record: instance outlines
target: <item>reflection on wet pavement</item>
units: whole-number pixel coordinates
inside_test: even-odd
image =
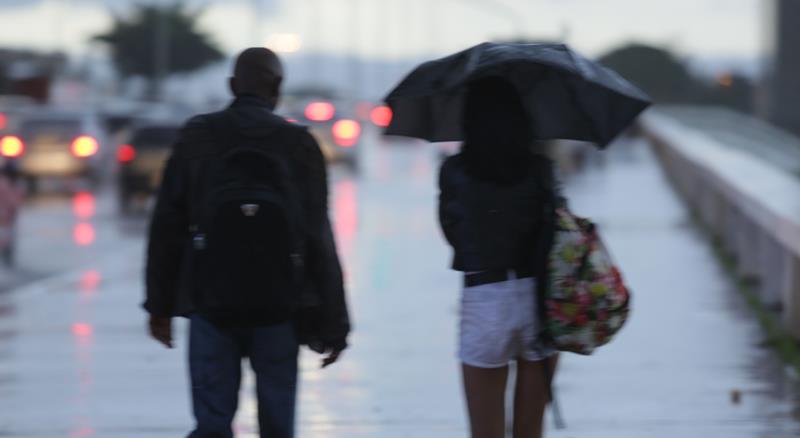
[[[353,243],[359,226],[358,199],[356,183],[351,179],[343,179],[338,181],[334,185],[332,194],[333,200],[333,206],[331,218],[337,240],[337,246],[340,252],[344,257],[348,257],[352,256]]]
[[[761,437],[778,438],[800,436],[800,423],[792,417],[798,406],[798,388],[769,350],[762,348],[762,333],[712,255],[710,248],[668,186],[645,144],[630,141],[616,145],[601,159],[590,155],[586,168],[569,179],[565,188],[577,213],[594,217],[634,292],[634,314],[619,338],[592,357],[565,356],[557,383],[569,430],[548,432],[551,437]],[[172,437],[185,435],[191,426],[185,358],[185,321],[176,321],[177,349],[167,351],[146,336],[144,313],[140,310],[143,243],[146,218],[118,218],[112,194],[104,192],[36,203],[24,213],[23,229],[39,237],[23,244],[22,263],[59,274],[0,296],[0,436],[49,437]],[[377,140],[365,154],[364,172],[358,176],[334,167],[331,174],[331,217],[347,275],[355,331],[341,363],[320,371],[320,356],[302,353],[298,436],[318,438],[467,437],[457,360],[455,356],[459,275],[447,270],[450,255],[435,223],[437,150],[417,143],[390,146]],[[253,375],[246,373],[236,423],[237,437],[257,437]],[[732,403],[732,394],[741,393],[740,403]]]
[[[95,195],[89,192],[79,192],[73,196],[72,202],[74,215],[79,219],[86,220],[90,219],[96,214]]]

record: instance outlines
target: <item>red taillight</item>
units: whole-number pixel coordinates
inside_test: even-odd
[[[0,130],[2,130],[6,129],[7,125],[7,117],[4,113],[0,113]]]
[[[370,116],[371,121],[378,127],[387,127],[391,122],[393,114],[391,108],[387,106],[377,106],[371,111]]]
[[[337,144],[341,146],[348,147],[355,145],[361,133],[361,125],[355,120],[344,119],[336,122],[332,128],[332,133]]]
[[[318,122],[323,122],[330,121],[334,116],[336,111],[334,105],[328,102],[312,102],[307,105],[304,113],[306,118],[311,121]]]
[[[5,136],[0,139],[0,155],[9,158],[13,158],[20,157],[24,152],[25,147],[23,141],[19,137],[13,136]]]
[[[71,152],[75,157],[84,158],[90,157],[98,153],[99,147],[97,140],[91,136],[83,135],[74,139],[71,146]]]
[[[127,144],[121,145],[118,149],[117,154],[117,158],[120,163],[128,163],[132,161],[136,158],[136,150],[132,145]]]

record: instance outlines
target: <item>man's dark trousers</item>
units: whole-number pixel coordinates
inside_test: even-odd
[[[230,438],[234,436],[231,425],[237,409],[241,375],[242,358],[248,357],[256,376],[260,438],[290,438],[294,436],[294,427],[299,349],[293,325],[288,323],[279,325],[244,329],[221,328],[196,315],[191,318],[189,349],[189,360],[192,388],[193,407],[197,426],[188,438]]]

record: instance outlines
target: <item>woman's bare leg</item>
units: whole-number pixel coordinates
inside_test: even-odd
[[[497,368],[479,368],[463,364],[462,369],[464,386],[470,422],[471,438],[505,438],[505,392],[508,375],[508,366]]]
[[[544,413],[548,400],[547,384],[543,367],[546,363],[550,370],[549,376],[554,376],[558,359],[557,354],[545,360],[533,362],[521,360],[517,361],[517,377],[514,403],[513,438],[541,438],[543,434],[543,421]]]

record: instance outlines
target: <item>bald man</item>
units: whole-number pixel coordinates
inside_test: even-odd
[[[298,348],[302,343],[325,355],[323,368],[335,362],[346,347],[350,327],[340,265],[327,212],[328,198],[326,168],[318,144],[305,128],[288,122],[273,112],[278,103],[284,71],[278,56],[266,48],[250,48],[239,54],[229,83],[235,99],[226,110],[194,117],[186,123],[167,163],[150,226],[147,256],[145,309],[149,314],[150,335],[170,349],[174,346],[170,319],[177,316],[190,318],[189,363],[196,428],[188,437],[233,437],[231,424],[237,409],[242,359],[247,356],[257,378],[258,417],[261,437],[286,438],[294,436]],[[277,252],[267,263],[257,258]]]

